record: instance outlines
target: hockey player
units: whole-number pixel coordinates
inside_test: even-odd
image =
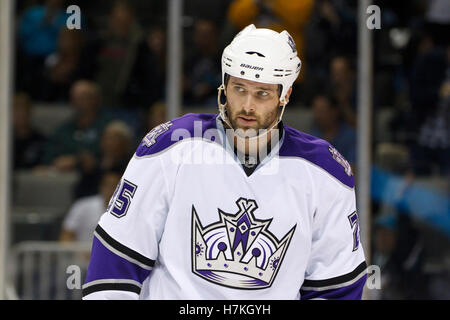
[[[189,114],[160,125],[149,132],[136,151],[95,231],[89,268],[83,288],[83,299],[360,299],[366,279],[366,263],[359,237],[359,226],[355,202],[354,181],[350,166],[334,147],[325,141],[283,125],[282,116],[301,66],[294,42],[286,30],[280,33],[250,25],[240,32],[222,54],[222,84],[218,92],[219,114]]]

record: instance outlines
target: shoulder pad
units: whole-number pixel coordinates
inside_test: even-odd
[[[347,160],[329,143],[324,140],[297,130],[287,126],[284,126],[285,130],[285,135],[284,140],[279,152],[280,157],[297,157],[302,158],[310,162],[326,171],[348,187],[353,188],[354,186],[354,179],[351,167]]]
[[[183,129],[188,131],[191,137],[194,137],[195,122],[199,122],[201,125],[201,132],[202,136],[207,129],[216,128],[216,120],[217,114],[196,114],[190,113],[183,116],[159,125],[152,129],[143,139],[137,149],[135,155],[139,157],[155,154],[164,150],[179,141],[183,139],[183,137],[178,137],[175,141],[172,137],[173,132],[177,129]]]

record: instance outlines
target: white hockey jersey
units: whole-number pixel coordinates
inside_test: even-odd
[[[227,141],[220,116],[212,114],[188,114],[154,128],[140,144],[95,231],[89,268],[83,288],[83,299],[229,299],[238,300],[261,299],[360,299],[366,279],[366,264],[359,238],[358,216],[356,212],[353,176],[348,162],[328,142],[282,125],[283,134],[280,141],[248,177]]]

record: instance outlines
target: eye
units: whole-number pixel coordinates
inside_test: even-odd
[[[244,88],[239,86],[236,86],[234,87],[236,91],[241,93],[245,91],[245,89]]]
[[[266,97],[270,95],[269,94],[267,91],[258,91],[258,95],[262,97]]]

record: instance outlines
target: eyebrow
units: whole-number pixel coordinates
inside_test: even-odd
[[[257,86],[256,89],[258,89],[268,91],[276,91],[276,89],[268,88],[270,87]],[[231,84],[238,85],[245,87],[246,85],[242,83],[237,81],[231,80]]]

